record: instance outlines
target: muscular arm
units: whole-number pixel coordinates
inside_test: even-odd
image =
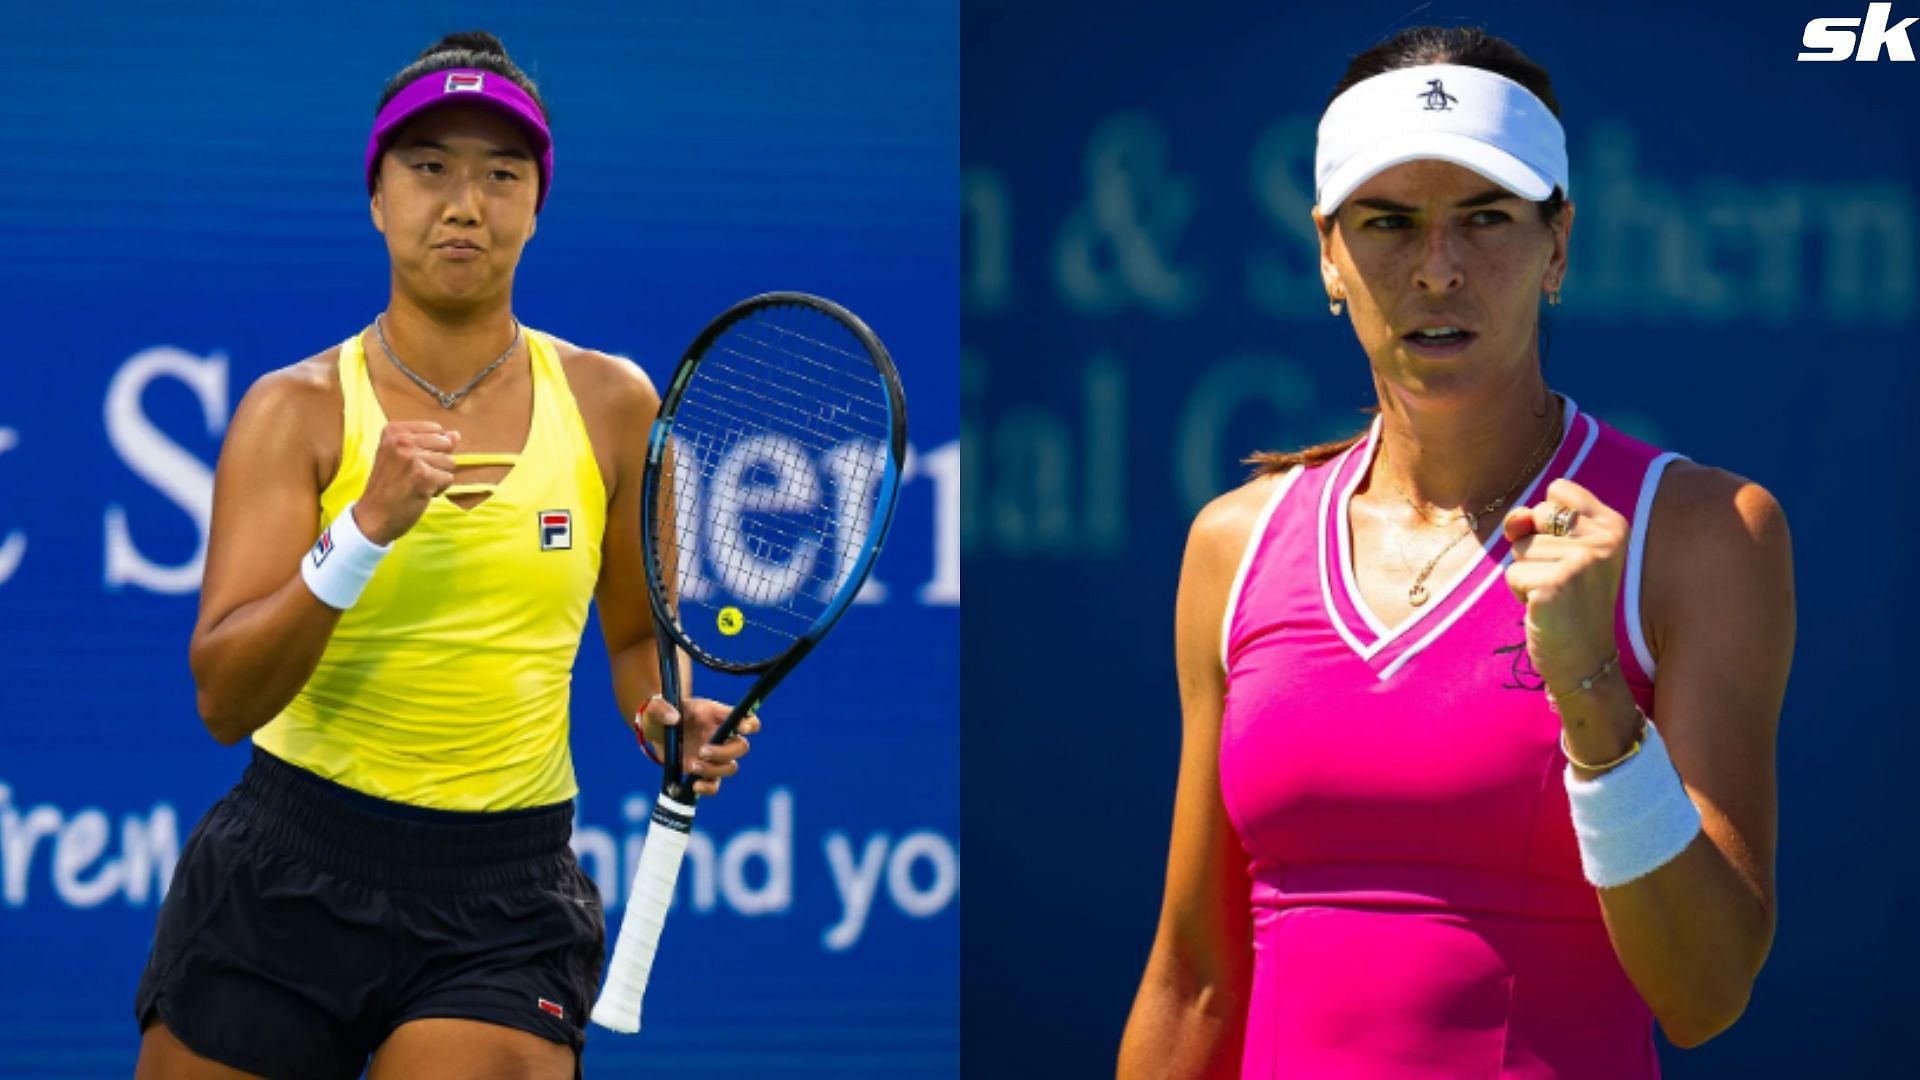
[[[312,417],[339,414],[337,398],[329,406],[326,392],[297,367],[269,374],[254,384],[237,408],[217,464],[206,566],[189,654],[201,720],[218,742],[233,745],[277,715],[313,674],[340,614],[315,598],[300,577],[299,562],[318,534],[319,482]]]
[[[1658,658],[1655,711],[1675,768],[1702,816],[1703,832],[1680,856],[1644,878],[1599,892],[1604,919],[1624,969],[1674,1044],[1692,1048],[1728,1028],[1741,1014],[1772,943],[1775,923],[1774,851],[1777,831],[1776,738],[1794,642],[1794,604],[1789,534],[1781,508],[1763,488],[1718,470],[1679,465],[1663,482],[1650,525],[1645,586]]]
[[[658,411],[659,397],[645,374],[630,362],[596,353],[582,355],[576,361],[585,379],[594,387],[592,407],[601,413],[595,431],[609,443],[616,465],[608,480],[609,500],[600,576],[595,596],[612,675],[616,703],[627,720],[640,713],[649,698],[660,690],[654,626],[648,600],[641,534],[640,497],[651,423]],[[682,691],[690,692],[690,673],[683,668]],[[649,732],[658,749],[660,731]]]
[[[1225,809],[1220,789],[1218,752],[1225,688],[1221,662],[1221,627],[1227,596],[1248,538],[1275,480],[1268,477],[1220,498],[1200,513],[1189,536],[1176,607],[1176,660],[1183,715],[1182,751],[1163,907],[1148,963],[1121,1042],[1118,1075],[1123,1080],[1168,1077],[1237,1077],[1251,977],[1251,920],[1245,858]]]

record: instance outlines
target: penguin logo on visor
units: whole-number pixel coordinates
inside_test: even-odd
[[[1428,80],[1428,89],[1417,95],[1425,99],[1425,111],[1451,111],[1451,105],[1459,100],[1445,91],[1440,78]]]

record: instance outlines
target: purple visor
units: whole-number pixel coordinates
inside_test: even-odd
[[[391,138],[404,123],[425,110],[441,105],[470,104],[491,108],[519,124],[527,134],[540,169],[536,213],[542,207],[551,184],[553,167],[552,136],[535,100],[510,79],[494,72],[462,68],[429,73],[405,87],[380,110],[368,141],[365,162],[367,184],[370,195],[375,188],[379,159]]]

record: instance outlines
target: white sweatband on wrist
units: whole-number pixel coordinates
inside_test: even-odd
[[[1594,886],[1606,888],[1625,884],[1654,871],[1679,855],[1702,829],[1700,812],[1687,794],[1652,721],[1647,720],[1644,747],[1624,764],[1589,780],[1577,779],[1572,764],[1565,767],[1564,779],[1585,876]]]
[[[343,611],[351,608],[357,601],[382,560],[392,548],[375,544],[361,532],[352,514],[354,504],[350,503],[326,528],[301,564],[301,575],[309,589],[324,604]]]

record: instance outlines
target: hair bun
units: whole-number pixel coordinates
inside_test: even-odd
[[[482,55],[493,55],[505,60],[508,56],[505,47],[498,37],[487,31],[475,30],[449,34],[422,52],[417,59],[424,59],[438,54],[452,52],[470,52]]]

